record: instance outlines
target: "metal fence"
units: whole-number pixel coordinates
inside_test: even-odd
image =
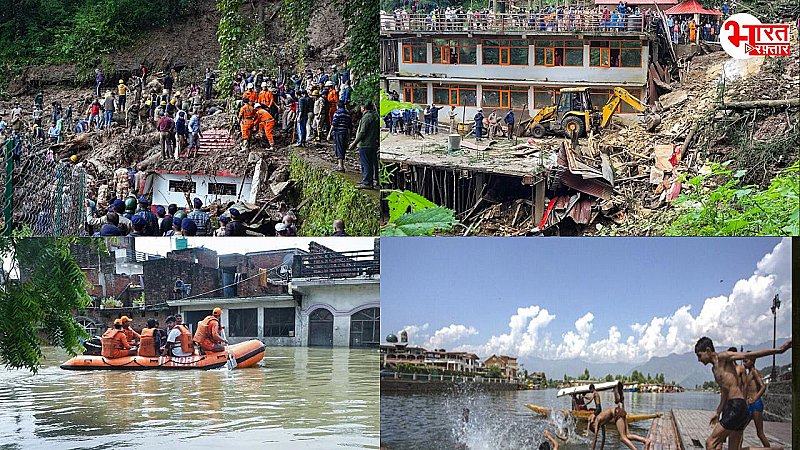
[[[432,15],[424,13],[409,13],[402,11],[381,15],[381,32],[401,31],[416,32],[459,33],[476,31],[511,32],[542,31],[562,32],[583,31],[650,31],[652,23],[652,14],[615,14],[604,18],[602,12],[593,8],[592,10],[581,10],[575,13],[566,12],[562,14],[553,13],[489,13],[471,14],[459,13]]]
[[[314,253],[294,256],[294,263],[293,276],[300,278],[350,278],[365,275],[374,275],[380,273],[380,264],[379,255],[373,250],[364,250],[364,251],[330,252]]]
[[[86,170],[69,162],[59,162],[47,156],[47,150],[42,143],[34,144],[25,139],[19,140],[9,138],[2,143],[4,160],[3,170],[0,171],[0,184],[4,188],[0,204],[3,213],[0,225],[4,235],[9,235],[13,230],[30,229],[34,236],[80,235],[85,221],[85,194]]]

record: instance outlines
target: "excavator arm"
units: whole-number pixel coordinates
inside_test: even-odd
[[[602,109],[602,117],[600,127],[605,128],[622,100],[640,113],[643,113],[645,117],[645,130],[652,131],[661,121],[660,116],[652,112],[648,106],[643,104],[635,97],[631,95],[625,88],[615,87],[613,90],[613,95]]]

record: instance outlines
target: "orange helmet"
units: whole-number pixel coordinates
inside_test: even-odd
[[[123,316],[119,319],[121,322],[122,323],[129,322],[133,321],[127,316]]]
[[[221,315],[222,313],[222,309],[218,307],[215,307],[213,311],[213,315]]]
[[[121,325],[122,323],[121,319],[114,319],[113,324],[116,325]]]

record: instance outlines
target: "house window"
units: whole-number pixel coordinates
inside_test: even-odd
[[[545,66],[583,66],[583,43],[580,41],[563,41],[535,40],[534,57],[534,65]]]
[[[434,64],[462,64],[473,65],[477,64],[477,45],[475,40],[468,39],[456,40],[447,40],[437,39],[433,41],[432,51]]]
[[[169,192],[185,192],[196,193],[196,182],[177,180],[169,180]]]
[[[208,183],[208,193],[211,195],[236,195],[237,188],[237,184],[227,183]]]
[[[434,86],[433,91],[433,103],[440,105],[469,106],[476,106],[477,90],[476,86],[444,85],[442,86]]]
[[[402,42],[402,63],[427,63],[427,46],[425,40],[407,40]]]
[[[404,95],[403,99],[406,102],[417,104],[428,104],[427,85],[418,83],[402,83]]]
[[[522,109],[527,107],[528,103],[528,92],[527,88],[510,86],[484,86],[482,90],[482,98],[481,107],[491,107],[503,109]]]
[[[264,331],[264,337],[295,337],[295,316],[296,308],[290,307],[288,308],[264,308],[264,321],[263,325]]]
[[[590,67],[641,67],[641,58],[642,46],[640,41],[591,41],[590,46]]]
[[[553,105],[556,91],[555,89],[538,88],[534,88],[534,102],[533,109],[541,109],[545,107]]]
[[[483,40],[482,49],[483,65],[528,65],[528,49],[529,45],[527,40],[491,39],[493,40]]]
[[[364,310],[357,312],[351,316],[350,331],[350,347],[378,347],[380,343],[380,308],[369,308]]]
[[[258,315],[257,308],[247,308],[245,309],[232,309],[228,310],[228,322],[229,336],[234,337],[258,337],[258,330],[257,321]]]

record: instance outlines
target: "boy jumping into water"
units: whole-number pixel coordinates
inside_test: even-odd
[[[720,402],[709,423],[715,427],[706,442],[706,450],[721,450],[723,441],[730,436],[729,450],[740,450],[741,446],[743,431],[749,420],[748,406],[741,388],[741,378],[738,376],[735,361],[750,358],[755,358],[783,353],[791,347],[791,339],[785,342],[780,348],[759,350],[746,353],[732,351],[716,352],[711,339],[707,337],[702,337],[696,342],[695,351],[698,361],[706,365],[710,363],[715,380],[719,386],[721,395]]]

